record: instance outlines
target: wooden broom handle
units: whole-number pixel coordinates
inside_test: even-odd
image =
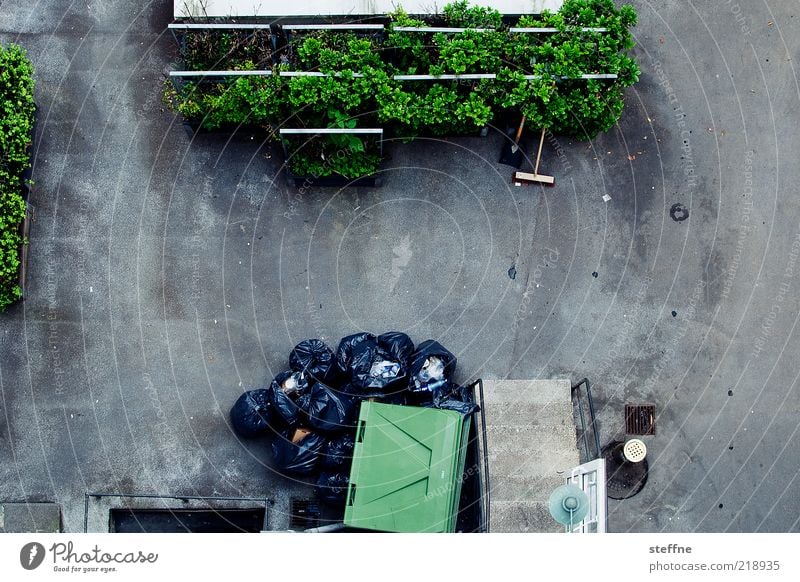
[[[539,145],[536,159],[534,169],[534,176],[538,175],[538,169],[540,161],[542,150],[544,138],[545,138],[546,128],[542,128],[542,130]]]
[[[523,133],[524,125],[526,120],[526,116],[523,114],[521,121],[521,122],[516,133],[514,144],[518,144],[521,137],[522,131]]]

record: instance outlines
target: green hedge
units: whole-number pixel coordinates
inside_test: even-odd
[[[462,1],[446,5],[437,25],[493,29],[487,32],[467,31],[457,34],[395,31],[394,26],[428,27],[432,23],[413,19],[401,10],[391,15],[392,23],[384,37],[337,31],[319,31],[295,36],[270,77],[243,78],[168,86],[165,96],[173,109],[207,129],[243,124],[292,127],[343,127],[343,120],[355,120],[358,127],[383,127],[389,135],[411,138],[421,135],[472,135],[488,123],[503,118],[518,119],[523,112],[531,129],[543,127],[576,139],[590,139],[614,126],[623,111],[623,89],[638,81],[639,67],[627,53],[634,44],[629,29],[637,20],[632,6],[617,8],[612,0],[566,0],[559,12],[523,17],[513,26],[557,28],[557,32],[544,34],[510,33],[499,12]],[[292,156],[292,165],[353,177],[367,169],[378,170],[373,151],[364,150],[364,160],[355,160],[352,168],[333,168],[319,152],[336,148],[326,136],[324,145],[305,149]],[[497,73],[497,80],[397,81],[393,75],[436,74]],[[229,58],[214,52],[218,69],[254,69],[258,63],[241,57],[243,50],[239,45]],[[195,59],[192,54],[208,54],[195,39],[183,56],[188,69],[203,70],[210,58]],[[279,77],[280,70],[317,71],[339,75],[326,77]],[[618,79],[584,80],[580,74],[615,73]],[[581,31],[581,27],[606,27],[608,32]],[[321,159],[305,160],[307,155],[321,155]],[[540,79],[525,79],[524,75],[537,75]]]
[[[30,166],[29,154],[35,109],[33,96],[34,82],[32,78],[33,68],[23,49],[12,44],[5,47],[0,46],[0,311],[21,297],[21,290],[18,284],[20,262],[19,249],[23,242],[20,232],[20,226],[25,216],[25,204],[22,196],[23,188],[23,174]]]

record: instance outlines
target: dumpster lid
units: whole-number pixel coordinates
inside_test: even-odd
[[[350,480],[350,487],[345,517],[346,523],[359,527],[389,531],[447,531],[457,509],[463,460],[462,448],[466,445],[464,430],[470,420],[453,411],[364,402],[362,405]]]

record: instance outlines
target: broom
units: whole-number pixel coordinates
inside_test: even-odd
[[[526,172],[518,171],[514,173],[513,181],[523,183],[540,183],[549,186],[554,186],[555,182],[555,178],[552,176],[543,175],[538,173],[539,166],[546,130],[546,128],[542,128],[540,140],[534,168],[533,174]]]

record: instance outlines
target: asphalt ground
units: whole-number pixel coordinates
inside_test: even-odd
[[[355,330],[405,330],[417,341],[435,337],[459,356],[459,378],[591,378],[602,443],[624,437],[624,403],[656,405],[656,435],[648,438],[650,480],[638,496],[609,504],[609,528],[614,531],[799,531],[800,506],[797,366],[800,217],[797,206],[798,86],[795,64],[800,40],[796,2],[635,1],[640,17],[635,33],[642,80],[628,91],[620,126],[589,143],[548,136],[541,170],[557,178],[555,189],[511,185],[509,168],[497,163],[505,128],[493,128],[488,137],[387,144],[383,189],[289,188],[281,172],[282,154],[258,132],[190,135],[160,101],[164,73],[175,66],[176,46],[167,30],[172,4],[117,1],[89,5],[60,2],[0,3],[0,41],[21,43],[36,66],[38,117],[31,199],[34,217],[25,300],[0,316],[0,500],[61,503],[66,530],[81,530],[85,491],[277,497],[281,501],[302,487],[271,469],[266,442],[241,441],[229,428],[227,410],[244,388],[262,386],[287,365],[288,350],[300,339],[319,336],[332,343]],[[273,526],[285,526],[285,515],[275,515]]]

